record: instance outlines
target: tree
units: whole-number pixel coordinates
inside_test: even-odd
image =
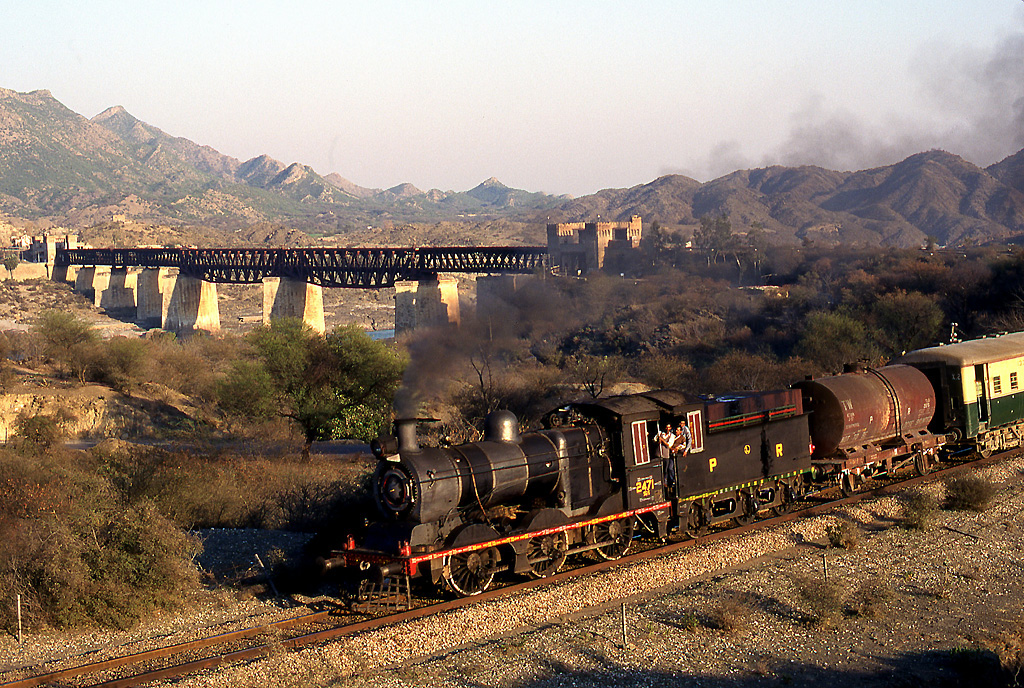
[[[747,234],[746,241],[747,246],[746,255],[746,259],[753,269],[759,282],[762,276],[762,267],[766,254],[768,246],[767,237],[764,224],[759,221],[753,221]]]
[[[13,254],[9,254],[4,257],[3,264],[4,268],[8,271],[11,278],[13,279],[13,271],[17,268],[20,263],[19,258]]]
[[[69,313],[55,310],[45,310],[39,316],[33,327],[34,332],[41,338],[45,355],[56,363],[62,374],[75,376],[83,385],[98,359],[97,345],[100,339],[90,324]]]
[[[693,247],[706,253],[708,266],[717,261],[719,256],[733,247],[733,237],[731,224],[727,215],[722,215],[716,217],[704,216],[700,218],[700,226],[694,231],[693,240]]]
[[[404,353],[382,342],[373,340],[357,325],[335,328],[326,338],[326,343],[333,353],[337,362],[335,383],[336,404],[342,411],[329,420],[331,436],[369,440],[377,436],[390,425],[393,399],[402,379],[408,360]]]
[[[878,327],[876,336],[880,344],[891,354],[897,355],[936,343],[940,335],[945,316],[935,299],[918,292],[906,292],[899,290],[880,298],[871,309]]]
[[[234,365],[219,389],[223,409],[230,413],[252,413],[254,417],[269,417],[272,408],[278,414],[295,422],[303,432],[305,442],[303,453],[306,457],[313,441],[342,437],[369,440],[381,432],[389,424],[392,398],[399,385],[406,361],[403,354],[383,343],[372,340],[358,326],[339,327],[323,338],[298,319],[280,319],[254,331],[247,338],[256,355],[256,361]]]
[[[873,363],[878,354],[871,343],[864,326],[859,320],[840,312],[816,312],[808,316],[796,350],[798,354],[816,363],[829,373],[840,373],[845,365],[865,361]]]
[[[277,407],[275,400],[276,391],[274,382],[266,368],[261,361],[239,360],[234,361],[224,377],[217,385],[217,395],[220,408],[231,416],[256,420],[265,420],[273,416]]]
[[[591,398],[596,399],[605,391],[606,387],[620,379],[623,374],[622,362],[618,357],[598,356],[583,354],[577,354],[566,358],[563,368],[570,381],[582,388]]]

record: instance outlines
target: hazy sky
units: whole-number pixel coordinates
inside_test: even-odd
[[[890,163],[923,149],[944,148],[984,167],[1024,147],[1024,2],[1017,0],[758,0],[432,2],[337,1],[241,2],[210,0],[166,2],[1,0],[0,87],[21,91],[48,89],[64,105],[89,118],[116,104],[148,123],[243,160],[265,153],[285,163],[304,162],[322,174],[335,172],[362,186],[385,188],[407,181],[422,189],[467,190],[492,175],[514,188],[578,195],[644,183],[670,171],[706,180],[739,168],[781,164],[817,164],[836,169],[857,169]]]

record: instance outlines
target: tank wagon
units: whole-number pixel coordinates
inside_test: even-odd
[[[795,387],[803,392],[804,402],[811,413],[810,432],[813,465],[818,469],[819,478],[837,482],[847,494],[852,493],[867,477],[879,472],[890,472],[912,462],[920,474],[928,472],[935,462],[938,449],[944,442],[943,434],[930,432],[928,428],[936,409],[935,391],[927,376],[915,368],[907,365],[890,365],[879,369],[855,370],[842,375],[812,379],[797,383]]]
[[[926,376],[937,393],[939,406],[930,426],[931,432],[948,434],[950,446],[960,451],[976,450],[985,457],[993,452],[1021,446],[1024,435],[1024,333],[1019,332],[992,336],[964,342],[926,348],[905,354],[897,362],[916,368]]]

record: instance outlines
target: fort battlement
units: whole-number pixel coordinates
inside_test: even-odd
[[[642,221],[640,215],[633,215],[629,221],[553,223],[547,225],[548,251],[552,267],[567,275],[580,275],[591,271],[603,269],[611,259],[620,257],[639,248],[642,237]]]

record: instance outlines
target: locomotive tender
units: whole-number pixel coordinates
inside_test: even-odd
[[[721,522],[748,523],[764,512],[779,514],[807,492],[833,484],[852,492],[868,476],[912,465],[922,474],[929,471],[947,444],[985,452],[1021,444],[1024,422],[1024,332],[911,352],[894,365],[803,381],[790,390],[742,393],[706,398],[671,390],[659,390],[566,405],[547,414],[543,429],[521,434],[514,414],[501,410],[486,418],[484,440],[451,447],[419,447],[415,421],[396,421],[397,437],[380,438],[373,446],[378,462],[373,485],[381,517],[358,543],[353,537],[323,560],[324,568],[353,567],[364,578],[363,592],[380,592],[385,581],[423,579],[465,596],[485,591],[501,570],[542,578],[557,572],[570,555],[586,552],[611,560],[625,554],[638,530],[660,539],[674,533],[696,536]],[[687,423],[694,441],[688,455],[672,457],[674,471],[656,457],[656,434],[666,424]]]

